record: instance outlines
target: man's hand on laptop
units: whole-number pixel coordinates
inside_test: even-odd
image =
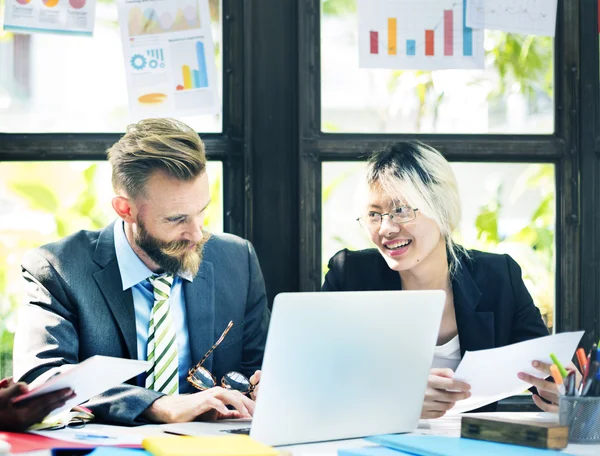
[[[153,403],[143,412],[142,417],[154,422],[165,423],[190,422],[197,420],[209,420],[243,418],[248,418],[252,416],[254,411],[254,402],[240,392],[219,387],[216,387],[196,393],[184,395],[162,396]],[[233,406],[234,410],[227,409],[228,405]]]
[[[252,391],[250,395],[253,400],[256,400],[258,393],[259,385],[261,377],[261,370],[257,370],[250,378],[249,380],[252,385],[254,385],[253,391]]]
[[[454,371],[448,368],[431,368],[425,395],[425,398],[421,414],[422,419],[442,417],[449,410],[454,407],[456,402],[470,397],[470,385],[453,379]]]

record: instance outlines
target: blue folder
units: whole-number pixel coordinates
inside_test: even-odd
[[[338,450],[338,456],[393,456],[410,455],[414,453],[407,453],[403,451],[394,450],[386,447],[378,446],[374,446],[370,447],[347,449],[342,449]]]
[[[403,454],[422,456],[461,456],[470,455],[503,456],[521,455],[530,456],[545,456],[559,454],[556,450],[539,449],[530,447],[476,440],[472,439],[426,435],[400,434],[398,435],[385,435],[370,437],[365,440],[381,445],[381,447],[370,447],[359,449],[341,450],[337,453],[341,456],[397,456]],[[568,453],[560,453],[561,456]]]
[[[338,456],[393,456],[410,455],[413,453],[407,453],[403,451],[394,450],[386,447],[378,446],[369,447],[348,449],[342,449],[338,450]]]
[[[151,454],[143,449],[130,448],[112,447],[98,447],[88,456],[151,456]]]

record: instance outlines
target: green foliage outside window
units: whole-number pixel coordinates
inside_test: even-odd
[[[534,188],[540,191],[541,201],[531,215],[529,221],[514,234],[505,237],[499,233],[498,226],[504,208],[497,196],[493,197],[480,210],[475,222],[478,238],[464,241],[465,246],[483,251],[509,253],[521,266],[525,282],[549,329],[553,329],[555,293],[555,258],[554,254],[555,244],[555,186],[553,165],[546,164],[542,165],[530,165],[520,177],[517,190],[513,193],[517,196],[528,188]]]

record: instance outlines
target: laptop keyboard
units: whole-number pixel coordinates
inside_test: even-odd
[[[229,429],[221,430],[221,432],[225,432],[235,434],[240,434],[249,435],[251,427],[250,429],[249,427],[247,428]]]

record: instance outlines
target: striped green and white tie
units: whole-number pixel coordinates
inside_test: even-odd
[[[160,276],[152,276],[148,278],[154,289],[154,304],[150,315],[147,349],[147,360],[153,364],[147,373],[146,388],[170,395],[178,393],[179,387],[178,362],[178,353],[176,337],[169,304],[169,298],[174,276],[165,274]]]

